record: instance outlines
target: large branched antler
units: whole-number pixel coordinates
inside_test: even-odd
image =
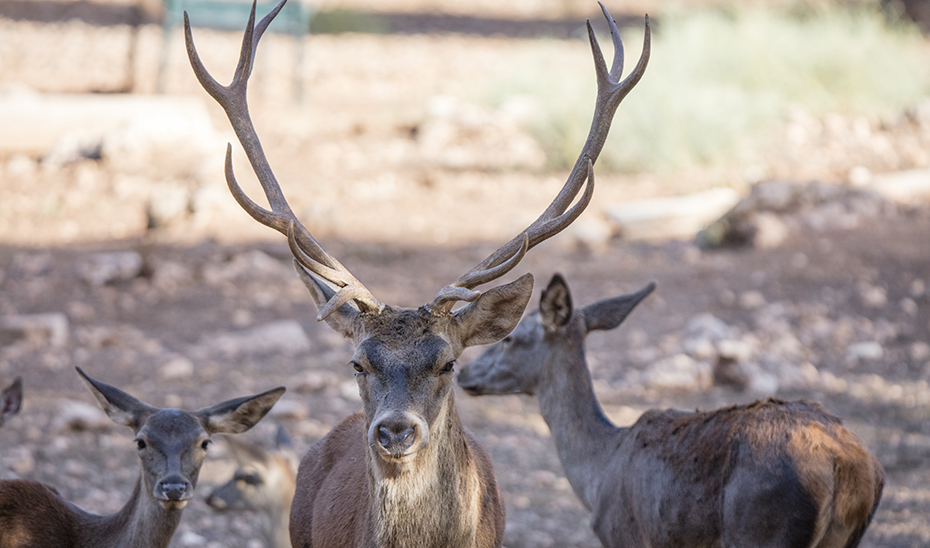
[[[247,101],[247,86],[259,40],[268,26],[288,0],[283,0],[255,26],[256,4],[253,0],[250,16],[244,35],[238,64],[230,86],[222,86],[210,75],[202,63],[194,45],[188,14],[184,14],[185,41],[189,58],[196,76],[203,87],[223,108],[253,168],[271,208],[270,211],[258,205],[246,195],[237,182],[233,173],[231,144],[227,147],[225,170],[228,187],[239,205],[257,221],[286,235],[295,260],[312,273],[340,288],[320,311],[318,319],[323,319],[348,301],[354,301],[363,312],[380,312],[384,306],[342,265],[322,247],[296,217],[286,200],[266,157],[249,115]]]
[[[621,101],[639,81],[644,74],[650,55],[650,29],[648,15],[645,21],[645,34],[642,54],[634,70],[621,82],[624,58],[623,47],[616,24],[603,4],[598,2],[609,25],[614,47],[614,55],[612,65],[609,71],[590,22],[587,20],[587,29],[594,59],[598,88],[594,114],[589,134],[580,154],[562,190],[540,217],[522,232],[454,282],[440,290],[428,307],[436,313],[449,311],[456,301],[473,301],[481,294],[473,288],[503,276],[515,266],[529,249],[561,231],[578,217],[590,201],[594,185],[593,165],[600,153],[607,137],[614,114]],[[565,212],[587,180],[585,192],[576,205]]]

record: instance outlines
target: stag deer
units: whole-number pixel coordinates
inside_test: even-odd
[[[114,387],[91,378],[78,368],[80,374],[106,413],[115,423],[132,428],[141,463],[141,472],[127,504],[117,513],[104,516],[91,514],[63,500],[54,489],[33,481],[17,480],[0,481],[0,548],[166,548],[181,518],[183,509],[192,497],[212,433],[232,434],[247,431],[265,415],[286,391],[281,387],[256,395],[229,400],[194,412],[153,407]]]
[[[16,377],[10,386],[4,389],[0,395],[0,427],[2,427],[6,420],[20,411],[23,397],[22,380],[20,377]]]
[[[294,547],[489,547],[502,545],[504,509],[490,459],[461,423],[453,399],[453,366],[465,347],[499,341],[515,327],[532,293],[532,277],[528,274],[510,283],[481,293],[474,288],[501,277],[515,267],[529,249],[564,229],[585,209],[593,193],[593,166],[603,145],[616,108],[642,76],[650,53],[648,18],[643,53],[635,69],[622,81],[623,50],[616,25],[602,6],[611,31],[615,51],[612,66],[608,69],[589,23],[588,32],[594,56],[598,87],[594,117],[588,138],[562,191],[534,223],[460,278],[439,291],[432,301],[418,309],[398,308],[381,303],[311,236],[291,210],[264,154],[248,112],[246,96],[248,79],[260,36],[283,5],[283,1],[256,25],[254,4],[244,36],[239,62],[231,85],[223,87],[209,75],[195,51],[189,23],[184,24],[189,59],[200,84],[223,107],[270,204],[270,211],[257,205],[240,188],[233,175],[230,145],[226,154],[226,178],[233,197],[255,220],[286,235],[299,273],[319,309],[319,318],[355,343],[352,363],[365,410],[346,419],[309,450],[300,464],[290,522],[291,541]],[[583,185],[586,189],[576,205],[569,208]],[[459,300],[469,304],[452,311]]]
[[[549,427],[567,478],[584,506],[593,513],[592,527],[605,548],[651,547],[656,548],[689,547],[848,548],[857,546],[881,497],[885,473],[877,460],[841,422],[814,403],[771,400],[704,412],[648,410],[631,428],[616,428],[604,414],[596,398],[584,354],[584,337],[589,331],[614,329],[654,288],[653,283],[636,293],[605,300],[574,310],[566,282],[557,274],[542,293],[539,310],[528,315],[511,334],[461,370],[457,383],[470,395],[536,394],[542,414]]]
[[[259,516],[266,548],[290,548],[289,519],[292,502],[295,493],[298,458],[284,429],[279,427],[276,438],[276,449],[268,450],[257,444],[240,441],[234,438],[225,438],[226,443],[238,465],[231,479],[211,492],[206,503],[217,512],[254,512]]]

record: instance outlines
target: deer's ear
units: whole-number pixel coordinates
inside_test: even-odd
[[[319,311],[322,311],[329,300],[335,295],[335,291],[324,282],[314,276],[295,260],[294,265],[302,281],[309,291]],[[351,304],[345,303],[330,314],[325,319],[326,323],[333,329],[345,337],[351,338],[353,333],[352,326],[359,313]]]
[[[237,434],[247,431],[264,417],[285,392],[285,387],[279,387],[254,396],[248,396],[225,401],[208,408],[202,409],[196,412],[207,432],[211,435],[216,433]]]
[[[642,289],[634,293],[596,302],[583,308],[582,312],[587,331],[596,330],[609,330],[617,327],[638,304],[656,288],[655,283],[651,283]]]
[[[138,432],[146,418],[160,410],[143,402],[123,391],[105,383],[95,380],[86,375],[81,368],[77,367],[76,369],[88,386],[109,418],[116,423],[132,428],[134,432]]]
[[[0,425],[9,417],[16,414],[21,408],[23,398],[22,381],[21,377],[17,377],[10,386],[5,389],[0,394]]]
[[[462,348],[493,343],[507,336],[519,322],[531,296],[533,288],[533,278],[531,274],[525,274],[513,282],[486,291],[476,300],[454,312],[453,318],[458,328],[459,341]]]
[[[543,290],[540,300],[540,313],[542,325],[548,330],[554,330],[567,324],[571,317],[573,312],[572,301],[569,289],[563,277],[559,274],[555,274],[545,290]]]
[[[230,452],[240,468],[253,463],[266,464],[269,460],[268,452],[264,448],[257,444],[241,440],[234,436],[224,436],[224,440]]]

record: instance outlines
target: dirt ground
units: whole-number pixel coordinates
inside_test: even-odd
[[[0,317],[0,386],[22,375],[26,393],[24,410],[0,430],[0,471],[50,483],[77,506],[103,514],[123,505],[138,469],[130,432],[88,414],[79,404],[95,405],[73,369],[74,365],[155,405],[197,408],[283,384],[289,390],[275,412],[245,437],[270,445],[276,424],[284,424],[301,452],[360,405],[348,359],[352,348],[315,319],[316,311],[293,270],[285,242],[241,213],[223,188],[220,167],[228,123],[198,88],[178,47],[169,62],[168,97],[203,100],[220,138],[191,161],[189,143],[130,162],[106,154],[51,162],[52,154],[4,153],[0,165]],[[532,271],[538,291],[555,271],[564,274],[579,305],[658,282],[658,290],[616,331],[591,335],[587,354],[602,405],[619,424],[629,424],[648,407],[711,408],[771,395],[820,401],[857,433],[880,458],[888,474],[884,497],[862,547],[930,547],[930,203],[894,204],[873,196],[864,206],[829,204],[777,213],[789,231],[779,246],[702,250],[689,241],[628,242],[616,236],[593,248],[578,245],[578,235],[564,234],[532,250],[511,277]],[[381,300],[400,306],[419,306],[532,220],[558,190],[565,173],[546,173],[528,136],[471,104],[470,83],[534,56],[535,41],[482,36],[313,36],[304,63],[308,100],[290,105],[290,41],[272,35],[257,68],[252,114],[285,191],[314,234]],[[522,397],[471,398],[457,390],[459,414],[491,453],[507,507],[506,547],[596,547],[588,516],[566,482],[534,400]],[[76,22],[46,23],[0,19],[0,83],[14,92],[24,85],[43,92],[83,92],[117,86],[123,80],[127,29]],[[187,510],[172,546],[260,547],[254,518],[212,514],[202,498],[232,470],[229,453],[217,442],[202,474],[197,497]],[[726,184],[744,192],[746,182],[737,172],[599,177],[593,203],[582,218],[601,219],[608,204]],[[196,37],[208,67],[224,82],[234,64],[237,35],[205,30]],[[136,69],[142,91],[152,91],[161,31],[149,25],[141,30]],[[839,188],[856,157],[824,167],[813,149],[807,164],[797,158],[786,178],[806,183],[812,173],[834,175]],[[552,49],[552,63],[589,62],[585,43],[568,41]],[[745,368],[737,382],[713,375],[715,365],[734,354]],[[159,196],[182,195],[182,213],[158,217]],[[237,171],[252,193],[246,164],[237,157]],[[86,61],[57,57],[48,44]],[[459,362],[465,364],[481,351],[470,348]],[[10,317],[32,324],[10,329]]]

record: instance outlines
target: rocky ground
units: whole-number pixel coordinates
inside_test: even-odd
[[[749,189],[744,173],[701,172],[668,176],[599,176],[594,201],[576,229],[532,250],[515,273],[532,272],[542,287],[554,271],[565,275],[579,305],[657,282],[659,288],[618,331],[591,335],[588,355],[599,396],[610,417],[625,425],[649,407],[711,408],[768,396],[815,399],[843,418],[879,457],[889,474],[884,498],[863,547],[918,547],[930,542],[930,204],[920,197],[894,200],[869,188],[872,173],[929,167],[930,115],[918,105],[889,120],[792,118],[771,172],[781,177]],[[24,410],[0,429],[0,460],[6,473],[53,483],[67,499],[93,512],[114,512],[124,501],[138,469],[130,434],[102,417],[73,369],[74,365],[155,405],[194,408],[284,384],[289,391],[274,413],[245,437],[271,445],[275,424],[285,425],[301,452],[360,404],[348,361],[350,346],[314,320],[316,312],[290,265],[289,251],[277,235],[246,218],[225,192],[219,168],[228,123],[199,90],[180,51],[172,50],[166,106],[143,94],[109,97],[109,115],[122,109],[124,98],[153,115],[115,128],[63,134],[43,145],[41,129],[62,121],[50,105],[0,151],[0,386],[21,374],[27,391]],[[296,209],[325,246],[383,301],[418,307],[533,219],[556,192],[565,174],[545,172],[538,147],[507,113],[485,110],[460,91],[487,72],[502,71],[533,54],[534,41],[475,36],[315,36],[305,58],[308,101],[290,104],[291,43],[271,35],[265,64],[257,67],[252,111],[274,167]],[[471,398],[455,394],[462,418],[491,452],[508,509],[506,547],[598,547],[584,511],[565,480],[534,401],[520,397]],[[36,92],[78,92],[115,87],[124,80],[126,28],[1,20],[0,72],[7,100],[36,98]],[[722,183],[748,198],[697,245],[691,240],[624,241],[605,211],[634,198],[677,195]],[[255,519],[212,514],[201,498],[232,469],[230,454],[217,442],[203,471],[198,499],[188,507],[173,546],[259,547]],[[206,31],[196,36],[207,65],[224,81],[235,62],[236,35]],[[153,89],[159,36],[157,27],[144,27],[136,66],[142,91]],[[567,42],[553,52],[553,62],[588,62],[584,43]],[[48,43],[99,57],[82,65],[54,53]],[[138,128],[182,115],[183,129],[159,127],[157,139]],[[237,156],[237,172],[253,193],[247,165]],[[473,348],[460,361],[466,363],[481,351]]]

